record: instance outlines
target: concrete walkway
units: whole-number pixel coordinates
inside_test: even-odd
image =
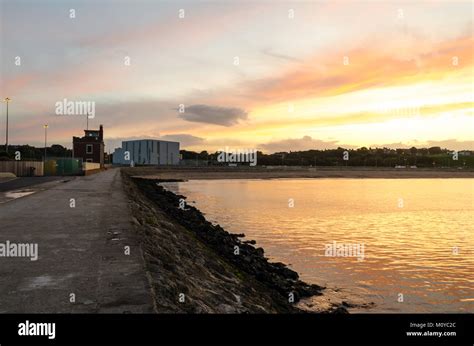
[[[5,178],[0,178],[0,192],[9,191],[19,189],[26,188],[40,184],[61,180],[71,180],[71,177],[51,176],[45,176],[43,177],[27,177]]]
[[[79,312],[96,313],[153,312],[152,299],[137,238],[133,230],[127,198],[123,191],[119,169],[112,169],[101,173],[85,177],[80,177],[65,183],[58,183],[49,189],[16,199],[0,205],[0,246],[8,241],[12,243],[38,243],[38,259],[34,261],[24,257],[0,257],[0,313],[35,313],[46,312],[75,313]],[[126,246],[130,246],[130,255],[125,254]],[[71,199],[75,199],[75,208],[71,208]]]

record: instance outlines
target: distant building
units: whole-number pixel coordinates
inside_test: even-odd
[[[116,148],[113,154],[113,164],[124,164],[129,165],[132,163],[139,165],[178,165],[180,162],[180,143],[168,141],[148,139],[141,140],[123,141],[121,148]]]
[[[103,137],[103,127],[101,124],[99,130],[84,130],[85,134],[83,137],[73,137],[73,158],[82,158],[83,162],[101,163],[100,164],[102,168],[104,165],[104,149],[105,147]]]
[[[471,156],[472,152],[468,150],[463,150],[458,152],[459,156]]]

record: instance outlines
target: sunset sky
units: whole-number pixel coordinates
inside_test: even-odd
[[[418,147],[439,145],[451,149],[473,149],[474,117],[473,111],[474,77],[473,1],[310,1],[304,2],[282,1],[23,1],[0,0],[0,47],[1,51],[0,82],[1,98],[10,97],[10,144],[43,145],[43,124],[49,124],[49,142],[71,147],[72,136],[81,135],[87,121],[83,115],[55,115],[55,103],[66,98],[73,101],[95,101],[97,115],[90,122],[90,129],[104,124],[107,151],[112,152],[124,139],[153,138],[179,140],[184,148],[192,150],[217,150],[224,147],[257,148],[266,152],[363,146]],[[0,107],[0,142],[5,143],[5,103]],[[21,57],[21,66],[15,65],[15,57]],[[185,105],[184,114],[178,111],[180,103]],[[179,18],[179,9],[184,9],[184,18]],[[70,18],[71,9],[75,10],[75,18]],[[130,67],[123,62],[130,56]]]

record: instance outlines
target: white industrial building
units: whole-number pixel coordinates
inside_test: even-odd
[[[180,153],[179,142],[176,142],[148,139],[142,140],[122,141],[122,148],[116,148],[113,157],[113,164],[120,164],[129,165],[132,163],[138,165],[178,165],[180,160]]]

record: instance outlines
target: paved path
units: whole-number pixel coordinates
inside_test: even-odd
[[[46,176],[44,177],[21,177],[10,179],[12,178],[6,179],[0,179],[0,192],[10,191],[13,190],[30,187],[36,185],[54,181],[61,180],[68,180],[72,177],[50,176]]]
[[[80,177],[65,183],[59,183],[46,190],[0,204],[0,246],[8,241],[12,243],[38,243],[38,260],[32,261],[28,258],[0,257],[0,313],[9,312],[29,313],[34,312],[98,312],[102,313],[115,312],[153,312],[152,300],[141,253],[131,222],[131,217],[126,195],[123,191],[119,169],[112,169],[101,173],[85,177]],[[75,208],[70,208],[71,198],[75,199]],[[130,246],[130,255],[125,254],[125,246]],[[75,302],[71,302],[71,298],[75,298]]]

